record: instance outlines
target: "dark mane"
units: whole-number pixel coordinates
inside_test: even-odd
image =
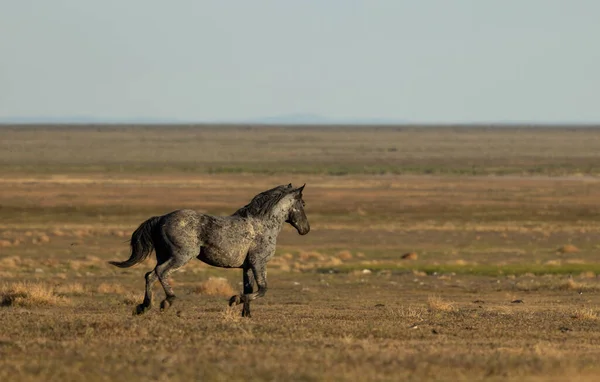
[[[251,217],[250,216],[262,217],[266,216],[281,199],[292,189],[292,184],[286,185],[281,185],[260,193],[253,198],[247,205],[241,208],[231,216]]]

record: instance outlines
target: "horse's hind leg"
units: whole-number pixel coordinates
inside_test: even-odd
[[[174,259],[169,259],[168,261],[156,267],[156,272],[159,280],[165,292],[166,298],[161,302],[160,307],[161,311],[167,310],[172,304],[176,297],[173,290],[172,286],[170,285],[169,278],[171,273],[181,267],[174,267]]]
[[[173,303],[176,298],[172,286],[170,285],[169,278],[172,273],[182,267],[193,258],[195,257],[197,251],[194,252],[190,251],[190,256],[178,255],[172,257],[164,263],[156,267],[156,273],[161,284],[165,292],[166,298],[161,303],[161,310],[164,311],[168,309]]]
[[[151,308],[153,296],[152,288],[157,280],[157,276],[155,269],[145,274],[146,286],[144,299],[142,303],[136,307],[135,314],[143,314]]]

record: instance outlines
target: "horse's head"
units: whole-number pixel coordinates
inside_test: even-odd
[[[298,232],[301,235],[306,235],[310,230],[310,225],[306,216],[304,209],[305,203],[302,198],[302,193],[305,185],[298,188],[290,190],[289,192],[292,199],[292,203],[290,205],[286,222],[291,224]]]

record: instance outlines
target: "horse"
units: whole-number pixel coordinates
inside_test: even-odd
[[[212,266],[226,268],[241,268],[243,272],[243,293],[230,297],[229,306],[237,305],[243,303],[242,317],[251,317],[250,302],[265,295],[267,288],[266,265],[275,253],[277,237],[286,222],[292,225],[300,235],[306,235],[311,229],[304,210],[303,192],[305,185],[297,188],[290,184],[278,186],[257,195],[246,205],[229,216],[212,216],[188,209],[175,210],[165,215],[152,217],[143,222],[133,233],[130,240],[131,256],[125,261],[108,261],[112,265],[122,268],[130,267],[143,261],[155,250],[157,263],[153,270],[145,274],[146,286],[143,302],[136,307],[134,314],[143,314],[152,307],[153,294],[152,289],[157,280],[164,289],[166,297],[160,304],[161,311],[166,311],[177,298],[168,280],[171,273],[183,267],[194,257]],[[254,289],[255,282],[258,288]]]

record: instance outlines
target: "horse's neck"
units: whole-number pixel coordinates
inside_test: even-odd
[[[278,213],[271,214],[264,218],[260,219],[263,226],[268,230],[278,235],[282,229],[286,219],[286,215],[281,211]]]

